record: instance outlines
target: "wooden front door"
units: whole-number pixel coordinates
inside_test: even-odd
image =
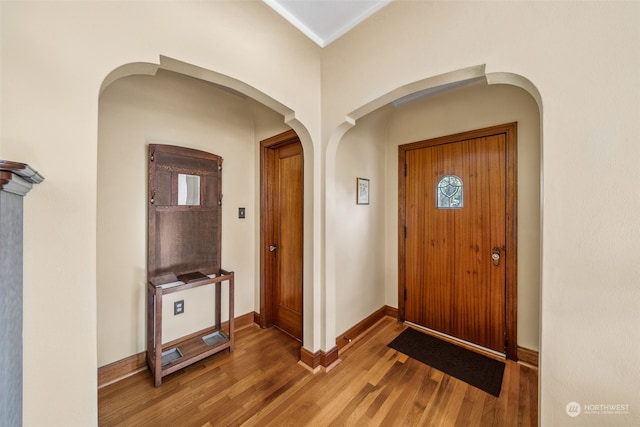
[[[515,318],[512,313],[514,300],[507,304],[507,297],[511,298],[515,288],[507,288],[508,280],[515,280],[515,124],[511,124],[407,145],[400,147],[400,159],[403,171],[400,175],[400,295],[399,316],[403,319],[484,347],[503,353],[511,353],[506,348],[505,331],[514,334]],[[507,320],[514,323],[507,328]]]
[[[262,186],[261,279],[261,326],[266,327],[275,326],[302,342],[303,259],[303,153],[301,144],[295,132],[290,131],[262,142]]]

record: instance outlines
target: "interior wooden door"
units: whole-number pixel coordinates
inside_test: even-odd
[[[303,265],[303,153],[301,144],[295,133],[291,131],[263,142],[263,171],[262,194],[263,211],[262,218],[262,267],[261,322],[263,327],[275,326],[302,342]]]
[[[401,182],[401,214],[402,230],[400,267],[402,292],[401,315],[406,320],[487,348],[504,353],[507,291],[507,260],[513,245],[511,240],[515,237],[511,231],[514,194],[508,194],[516,188],[508,183],[512,176],[507,134],[499,129],[420,142],[401,147],[401,157],[404,162],[404,176]]]

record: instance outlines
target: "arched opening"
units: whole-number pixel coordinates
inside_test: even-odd
[[[305,153],[305,206],[313,206],[313,149],[308,131],[295,117],[294,112],[258,90],[235,79],[161,56],[160,64],[129,64],[115,70],[105,79],[101,89],[99,103],[97,209],[97,309],[98,367],[127,359],[145,363],[139,356],[145,351],[146,215],[146,146],[150,143],[178,145],[214,153],[223,157],[222,261],[236,272],[235,315],[253,319],[253,313],[259,311],[259,222],[260,202],[259,149],[261,140],[291,129],[298,134]],[[163,341],[169,341],[190,331],[199,330],[212,318],[207,289],[189,291],[176,299],[184,299],[184,314],[179,317],[167,312]],[[303,264],[305,296],[311,297],[313,248],[312,239],[313,209],[305,210],[304,233],[305,250]],[[172,308],[171,300],[165,300],[164,307]],[[245,218],[239,218],[239,208],[244,210]],[[313,316],[312,310],[306,310],[304,315]],[[304,337],[313,338],[312,329]]]
[[[540,99],[534,86],[525,79],[507,73],[485,75],[483,67],[474,67],[408,85],[356,110],[345,122],[348,131],[337,130],[327,150],[327,286],[336,286],[326,294],[335,294],[335,307],[330,309],[335,315],[335,335],[339,344],[342,333],[383,306],[398,308],[398,163],[398,145],[509,122],[518,122],[518,255],[517,344],[526,357],[540,352],[541,210],[541,130]],[[350,182],[356,175],[371,179],[372,206],[364,209],[351,203],[353,188]]]

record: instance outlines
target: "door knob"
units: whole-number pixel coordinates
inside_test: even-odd
[[[496,246],[496,247],[493,248],[491,257],[494,267],[498,267],[500,263],[501,254],[500,252],[500,248]]]
[[[270,245],[269,247],[269,251],[273,252],[277,250],[277,246],[275,245]]]

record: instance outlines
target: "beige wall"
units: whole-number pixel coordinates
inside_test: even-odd
[[[160,70],[156,76],[130,76],[115,81],[100,95],[98,147],[97,295],[98,365],[102,366],[145,350],[147,198],[147,147],[149,143],[179,145],[215,153],[223,157],[222,263],[224,268],[235,271],[235,313],[239,315],[260,310],[255,304],[260,275],[256,263],[259,226],[256,198],[259,165],[256,135],[272,132],[271,136],[288,129],[282,116],[250,100],[200,81]],[[169,295],[164,300],[164,318],[163,342],[169,341],[212,325],[213,313],[213,287],[205,287]],[[185,314],[173,317],[173,300],[185,300]],[[246,219],[237,219],[238,207],[246,207]],[[223,303],[223,320],[228,319],[228,307]],[[227,300],[227,287],[223,286],[223,301]]]
[[[336,222],[335,251],[332,255],[336,266],[336,333],[340,334],[364,319],[385,304],[385,256],[387,252],[385,245],[385,207],[388,202],[385,195],[385,139],[388,116],[386,109],[382,109],[364,118],[344,136],[338,149],[336,163]],[[370,187],[370,205],[356,205],[356,177],[369,179]]]
[[[159,64],[163,54],[217,72],[216,78],[234,77],[228,84],[242,82],[247,92],[272,104],[303,136],[306,149],[319,134],[320,49],[261,2],[1,2],[1,77],[2,150],[0,157],[30,163],[47,178],[25,201],[24,318],[24,424],[28,426],[88,426],[97,424],[96,371],[98,365],[97,344],[97,149],[99,92],[105,78],[116,68],[133,63]],[[304,155],[311,162],[309,183],[314,186],[314,154],[312,150]],[[308,209],[312,218],[316,207],[311,196]],[[314,233],[312,224],[306,224],[306,233]],[[127,338],[127,346],[132,346],[137,338]],[[311,261],[315,253],[312,248],[306,252]],[[131,314],[132,303],[122,309]],[[133,274],[130,270],[127,274],[130,286]]]
[[[541,108],[542,172],[542,227],[540,416],[542,425],[640,424],[640,397],[636,385],[640,380],[636,362],[640,356],[640,330],[634,326],[638,319],[640,230],[635,212],[640,210],[640,192],[629,193],[626,186],[610,186],[610,182],[640,183],[640,173],[634,164],[640,156],[640,146],[634,142],[640,130],[637,75],[640,69],[639,30],[640,3],[632,2],[432,2],[395,1],[355,29],[323,50],[322,77],[324,90],[322,100],[323,142],[329,149],[327,199],[334,198],[330,152],[337,143],[332,137],[357,118],[393,99],[435,83],[424,78],[444,75],[444,80],[454,71],[486,63],[481,73],[491,82],[513,82],[529,89]],[[629,405],[629,413],[611,418],[586,415],[577,421],[567,416],[565,408],[572,401],[584,404],[614,402]],[[331,221],[335,207],[327,203],[327,237],[336,226]],[[609,200],[625,200],[625,209]],[[336,277],[328,264],[327,277]]]
[[[399,97],[459,74],[451,72],[477,66],[470,74],[486,76],[490,83],[510,82],[527,87],[541,107],[542,172],[542,229],[540,414],[543,425],[640,424],[639,384],[640,334],[637,324],[640,235],[636,212],[640,211],[640,193],[628,190],[640,177],[636,163],[640,155],[639,90],[640,53],[639,2],[449,2],[395,1],[324,50],[316,46],[259,1],[220,1],[216,2],[1,2],[1,158],[32,163],[47,179],[25,199],[24,424],[31,426],[87,426],[96,424],[97,306],[98,99],[102,82],[115,68],[134,63],[160,64],[160,54],[216,72],[215,77],[250,94],[285,116],[285,121],[301,135],[305,149],[305,307],[305,345],[312,351],[331,348],[337,332],[335,242],[337,154],[343,134],[357,119]],[[570,419],[564,409],[569,402],[630,404],[630,414],[611,418],[594,416]]]

